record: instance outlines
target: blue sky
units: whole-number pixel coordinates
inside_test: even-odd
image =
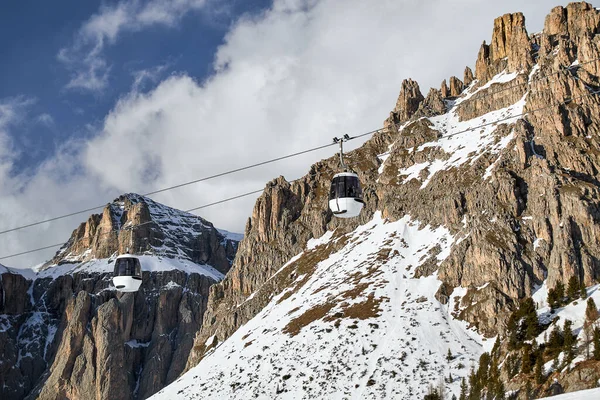
[[[482,41],[490,41],[494,18],[509,12],[524,11],[529,32],[539,32],[552,6],[568,4],[559,0],[510,0],[491,2],[487,0],[373,0],[261,0],[245,1],[193,0],[32,1],[4,2],[0,18],[0,230],[107,203],[125,192],[144,193],[328,143],[333,136],[358,134],[380,128],[394,106],[403,78],[415,78],[424,94],[452,75],[461,78],[466,65],[473,67]],[[262,188],[272,178],[282,175],[291,180],[306,174],[312,163],[332,155],[333,148],[154,196],[155,200],[179,209],[188,209]],[[2,235],[0,256],[64,241],[89,215],[82,215]],[[202,210],[198,214],[224,229],[242,233],[256,198],[250,197]],[[10,266],[27,267],[50,259],[54,249],[1,262]]]
[[[115,45],[107,46],[104,52],[111,68],[106,89],[99,91],[65,88],[70,79],[70,71],[56,58],[59,51],[73,41],[81,25],[102,8],[110,8],[120,2],[114,1],[88,1],[62,0],[56,3],[26,0],[3,4],[0,16],[0,46],[3,54],[0,66],[0,98],[11,98],[29,100],[29,117],[12,136],[17,146],[23,153],[14,164],[15,172],[34,168],[45,159],[52,156],[59,146],[72,137],[85,138],[94,134],[93,126],[100,123],[121,95],[130,90],[135,80],[135,72],[165,66],[155,78],[159,79],[173,73],[184,72],[202,82],[211,71],[214,54],[233,21],[245,13],[259,13],[269,5],[268,1],[259,0],[230,2],[210,5],[200,10],[190,12],[180,19],[175,27],[154,26],[139,32],[125,32]],[[158,82],[146,79],[141,86],[141,90],[149,90]]]

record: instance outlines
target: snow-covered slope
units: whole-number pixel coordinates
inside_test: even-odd
[[[470,367],[493,341],[486,341],[462,322],[452,319],[450,305],[443,305],[433,297],[441,283],[434,275],[417,279],[415,275],[418,266],[428,263],[435,265],[448,256],[455,240],[444,227],[422,226],[408,216],[396,222],[388,222],[377,212],[372,221],[343,236],[330,231],[320,239],[309,242],[307,249],[281,268],[278,274],[296,274],[294,284],[271,300],[270,304],[226,341],[218,344],[209,339],[206,346],[217,345],[196,367],[156,395],[156,399],[219,397],[223,399],[272,398],[278,394],[284,398],[398,398],[411,399],[421,397],[427,392],[429,383],[437,386],[441,382],[449,392],[458,393],[461,378],[467,376]],[[321,261],[304,269],[315,257]],[[451,360],[446,359],[449,349],[453,356]]]

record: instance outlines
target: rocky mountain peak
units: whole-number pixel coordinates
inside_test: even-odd
[[[545,20],[543,33],[550,36],[562,35],[566,35],[577,40],[589,35],[598,33],[598,29],[600,22],[598,15],[593,6],[586,2],[579,2],[575,3],[570,3],[567,7],[559,6],[553,8]]]
[[[464,76],[463,81],[464,79],[464,84],[466,87],[470,86],[474,79],[475,79],[472,71],[470,67],[466,66],[464,72]]]
[[[424,99],[417,82],[411,79],[405,79],[402,83],[400,93],[394,110],[390,113],[390,117],[386,120],[385,125],[393,124],[409,119],[418,109],[420,104]]]
[[[156,255],[183,258],[195,263],[211,265],[223,273],[228,270],[233,260],[241,235],[231,235],[225,231],[215,229],[214,225],[198,216],[174,209],[134,193],[128,193],[120,196],[106,206],[100,214],[93,214],[72,233],[71,237],[52,259],[44,267],[66,263],[79,263],[94,259],[108,258],[128,251],[133,254]]]
[[[494,23],[491,43],[489,45],[484,41],[482,45],[477,59],[475,75],[482,85],[495,75],[506,69],[509,73],[524,70],[528,70],[533,64],[532,48],[525,25],[525,16],[521,13],[514,13],[504,15],[495,19]]]

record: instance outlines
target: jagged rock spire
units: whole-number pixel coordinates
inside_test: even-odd
[[[531,49],[531,45],[525,25],[525,16],[521,13],[515,13],[513,14],[506,14],[501,17],[495,19],[491,43],[488,45],[484,41],[479,52],[476,67],[476,76],[480,81],[485,82],[498,73],[507,68],[509,72],[528,70],[533,64],[533,59]]]
[[[409,119],[417,110],[420,104],[424,99],[417,82],[411,79],[405,79],[402,84],[399,96],[393,112],[397,113],[400,121]]]
[[[468,66],[465,68],[463,81],[465,86],[469,86],[473,81],[475,79],[473,73],[471,69]]]

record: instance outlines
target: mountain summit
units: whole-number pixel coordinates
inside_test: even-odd
[[[50,262],[45,264],[44,269],[56,264],[73,263],[81,263],[89,260],[108,258],[128,251],[132,254],[157,256],[182,259],[199,264],[209,264],[224,274],[228,271],[242,236],[213,228],[213,224],[198,216],[168,207],[156,202],[149,198],[130,193],[122,195],[106,206],[101,214],[93,214],[73,232],[70,238]]]

